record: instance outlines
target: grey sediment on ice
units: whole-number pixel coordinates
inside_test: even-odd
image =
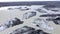
[[[28,26],[24,26],[22,27],[17,29],[10,33],[8,34],[50,34],[45,32],[44,31],[39,29],[37,30],[34,28]]]
[[[13,18],[11,19],[5,23],[0,25],[0,31],[2,31],[8,28],[21,24],[23,24],[23,20],[22,22],[21,20],[17,18]]]
[[[25,34],[50,34],[48,33],[47,33],[39,29],[40,30],[34,30],[24,33]]]
[[[11,34],[22,34],[29,31],[34,30],[36,29],[29,27],[25,26],[20,28],[19,28],[10,33]]]

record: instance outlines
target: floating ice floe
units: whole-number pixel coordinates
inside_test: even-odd
[[[40,17],[47,17],[46,20],[48,21],[52,21],[56,24],[60,24],[60,14],[43,14],[45,15],[40,15]]]
[[[36,26],[49,31],[53,30],[53,27],[52,27],[48,24],[46,20],[38,18],[36,19],[35,19],[32,23],[36,25]]]
[[[60,25],[60,17],[58,17],[52,20],[55,24]]]
[[[53,17],[60,16],[60,14],[42,14],[44,15],[40,15],[40,17]]]
[[[13,18],[11,19],[5,23],[0,25],[0,31],[2,31],[8,28],[18,25],[23,23],[24,22],[17,18]]]

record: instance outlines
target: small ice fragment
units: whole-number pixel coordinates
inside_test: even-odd
[[[35,16],[36,16],[36,12],[28,12],[23,15],[23,19],[27,19],[32,17]]]

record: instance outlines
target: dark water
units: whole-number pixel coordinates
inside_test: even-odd
[[[30,2],[0,2],[0,7],[7,6],[14,6],[25,5],[30,5],[28,6],[35,5],[55,5],[56,7],[60,7],[60,1],[32,1]]]

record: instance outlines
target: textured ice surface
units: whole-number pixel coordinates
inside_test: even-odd
[[[36,6],[35,5],[31,6],[19,6],[13,7],[15,6],[10,7],[6,7],[1,9],[0,7],[1,13],[0,11],[1,14],[0,15],[3,17],[0,17],[0,18],[4,18],[3,21],[5,18],[5,17],[9,16],[7,17],[18,17],[20,19],[15,18],[9,20],[5,23],[2,25],[0,25],[0,31],[4,30],[10,27],[12,27],[18,25],[21,26],[18,24],[22,24],[23,22],[24,21],[24,24],[22,25],[26,25],[34,27],[34,26],[36,26],[35,28],[38,29],[36,28],[39,27],[37,28],[41,29],[39,28],[46,29],[45,32],[47,30],[51,31],[49,30],[53,30],[53,27],[52,29],[53,25],[52,27],[50,26],[52,25],[48,24],[49,22],[47,20],[50,20],[56,22],[54,23],[60,24],[59,22],[60,22],[57,18],[55,19],[56,16],[60,16],[60,12],[54,12],[54,10],[52,11],[53,10],[48,10],[41,5],[37,6],[36,4]],[[38,33],[37,32],[37,30],[34,29],[34,28],[32,29],[29,27],[25,27],[27,26],[17,29],[10,33],[11,34],[23,34],[21,33],[26,34],[38,34],[40,33],[41,34],[48,34],[44,32],[43,31],[39,30],[38,31]],[[32,24],[30,20],[33,20],[33,22]],[[22,18],[24,18],[22,19],[23,21],[19,20]],[[47,18],[49,19],[46,20],[46,18]],[[23,19],[27,19],[28,20],[25,20]],[[35,25],[33,25],[34,23]],[[52,7],[52,9],[53,9],[53,8]],[[7,9],[9,10],[6,10]],[[6,15],[7,15],[8,16],[6,16]],[[22,17],[22,16],[23,16],[24,17]],[[42,17],[41,18],[41,16],[42,16]],[[37,18],[39,19],[36,19]],[[35,19],[35,20],[34,21],[34,19]],[[57,20],[56,21],[56,19],[57,19]],[[17,27],[18,27],[19,26],[17,26]],[[54,32],[55,32],[55,31],[54,30]]]
[[[35,10],[39,12],[42,13],[47,13],[47,12],[39,8]]]

